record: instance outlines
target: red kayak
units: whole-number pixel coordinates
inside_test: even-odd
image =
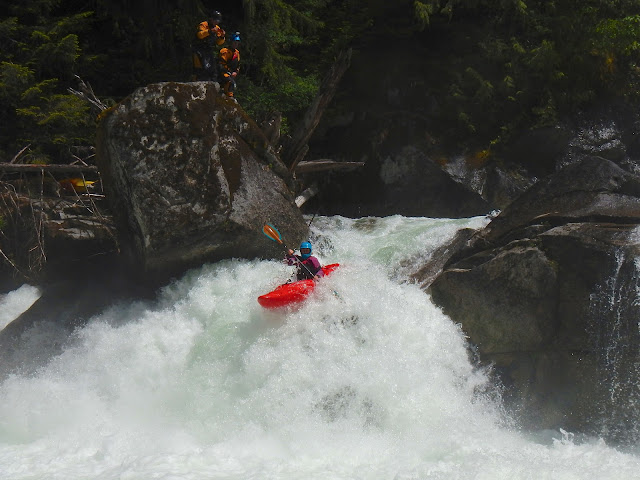
[[[274,290],[257,298],[262,307],[269,309],[274,309],[289,306],[303,301],[315,289],[315,281],[310,279],[283,284],[279,286]],[[336,263],[322,267],[325,276],[328,275],[340,265]]]

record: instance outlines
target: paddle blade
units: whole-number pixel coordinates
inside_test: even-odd
[[[263,227],[263,231],[264,235],[277,242],[280,244],[284,243],[283,242],[280,234],[276,228],[270,224],[265,224]]]

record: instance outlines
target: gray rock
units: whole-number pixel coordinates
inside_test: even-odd
[[[435,302],[456,322],[461,324],[481,362],[492,365],[499,382],[504,385],[507,404],[518,413],[523,425],[538,428],[566,428],[576,432],[596,433],[617,441],[636,441],[640,434],[631,420],[640,397],[636,387],[637,367],[640,362],[640,333],[636,325],[640,314],[637,258],[640,253],[640,178],[599,157],[588,157],[539,182],[510,205],[483,230],[475,234],[445,262],[441,273],[426,287]]]
[[[163,275],[180,273],[192,266],[229,257],[269,257],[281,252],[280,246],[262,236],[262,227],[267,221],[276,225],[288,242],[297,243],[306,236],[307,227],[287,185],[287,171],[262,132],[234,101],[219,94],[217,84],[209,82],[190,83],[162,83],[140,88],[105,115],[99,127],[98,140],[98,162],[124,248],[145,270]]]

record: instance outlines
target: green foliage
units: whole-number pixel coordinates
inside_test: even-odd
[[[257,118],[261,118],[271,112],[278,111],[283,113],[285,126],[291,118],[301,114],[314,96],[318,88],[317,76],[318,72],[310,58],[302,60],[297,57],[301,54],[309,55],[317,61],[319,53],[317,32],[324,24],[319,19],[321,9],[327,4],[327,0],[295,0],[287,2],[280,0],[268,0],[260,2],[253,0],[244,0],[246,19],[242,45],[242,70],[244,74],[239,83],[239,94],[246,109]]]
[[[635,15],[617,19],[606,19],[600,22],[595,30],[597,35],[594,39],[594,45],[603,50],[608,51],[615,51],[623,55],[630,55],[636,52],[640,49],[640,15]]]
[[[366,2],[359,0],[263,0],[244,0],[245,22],[244,26],[245,32],[242,47],[242,71],[250,83],[245,89],[240,82],[239,95],[245,108],[257,115],[262,115],[274,110],[282,112],[284,124],[296,122],[314,97],[321,78],[332,65],[340,50],[369,39],[389,39],[405,29],[386,24],[383,20],[388,11],[399,11],[414,22],[407,32],[420,29],[412,14],[413,0],[400,0],[392,4],[385,0],[370,0]],[[430,0],[428,9],[433,9],[440,4],[440,0]]]
[[[88,105],[73,95],[56,93],[58,83],[56,79],[36,80],[35,72],[27,67],[3,61],[0,65],[0,98],[4,107],[0,114],[5,121],[11,122],[2,137],[3,144],[13,146],[14,153],[27,144],[31,144],[33,150],[46,152],[53,155],[69,150],[71,146],[79,144],[90,144],[92,140],[92,131],[88,115]]]
[[[248,14],[245,27],[246,31],[242,48],[245,53],[246,63],[250,71],[256,70],[255,79],[258,84],[273,88],[285,81],[289,80],[297,73],[289,66],[297,60],[291,53],[294,49],[304,43],[308,46],[309,40],[323,24],[313,14],[326,2],[322,0],[315,1],[307,0],[300,0],[289,2],[278,0],[268,0],[260,2],[253,0],[244,0],[245,10]]]
[[[53,1],[36,1],[14,6],[12,11],[22,17],[3,18],[0,22],[0,41],[9,46],[0,52],[0,120],[5,128],[0,131],[0,156],[12,156],[25,146],[29,144],[34,155],[47,155],[52,161],[65,157],[72,146],[80,144],[91,144],[93,140],[93,129],[88,116],[88,106],[71,94],[66,93],[66,86],[70,85],[76,65],[82,53],[79,37],[76,32],[82,31],[82,25],[91,17],[89,12],[58,18],[50,17],[51,12],[60,3]]]
[[[623,0],[608,2],[589,0],[577,3],[570,0],[545,1],[541,0],[476,0],[465,2],[452,2],[452,19],[447,19],[448,42],[456,42],[456,57],[447,55],[438,67],[446,72],[433,87],[442,105],[441,117],[448,126],[454,139],[456,128],[473,133],[476,140],[486,144],[496,144],[508,139],[513,133],[534,126],[550,125],[564,116],[597,100],[622,94],[639,99],[640,71],[637,65],[640,31],[639,0]],[[431,17],[429,27],[444,29],[442,21],[434,22],[438,17]]]
[[[421,1],[416,0],[414,3],[415,12],[415,16],[420,25],[421,28],[426,28],[429,24],[431,15],[434,13],[434,2],[425,3]]]
[[[414,12],[414,17],[418,25],[418,29],[422,30],[428,27],[433,16],[437,14],[444,16],[450,21],[452,18],[455,5],[462,0],[432,0],[424,1],[416,0],[413,2]]]
[[[640,15],[633,15],[620,18],[610,18],[600,21],[597,25],[593,39],[593,48],[592,53],[600,60],[600,74],[610,82],[617,85],[629,98],[636,100],[640,99],[640,89],[639,84],[640,72],[638,66],[638,54],[640,50]]]
[[[293,126],[313,99],[322,78],[340,50],[353,45],[356,55],[359,48],[423,50],[433,56],[429,68],[419,65],[398,81],[401,88],[408,88],[408,78],[436,100],[439,108],[431,114],[433,127],[458,142],[461,132],[478,142],[495,145],[507,139],[514,132],[536,125],[547,125],[598,99],[623,94],[632,99],[640,99],[640,0],[499,0],[296,0],[246,0],[213,7],[222,10],[225,30],[242,32],[242,62],[236,97],[257,120],[275,111],[283,112],[285,128]],[[35,152],[61,159],[73,145],[92,142],[93,128],[82,101],[67,93],[67,87],[75,86],[74,73],[89,81],[101,100],[121,99],[141,85],[159,81],[188,81],[191,73],[191,47],[197,23],[207,18],[211,4],[198,0],[135,2],[127,0],[25,0],[0,8],[0,123],[0,156],[8,157],[30,143]],[[394,57],[389,57],[388,70],[396,68]]]
[[[239,89],[242,93],[243,104],[246,111],[254,118],[260,120],[266,118],[273,112],[284,112],[282,134],[288,133],[289,124],[291,120],[290,115],[285,114],[304,111],[316,94],[318,86],[317,79],[313,76],[295,78],[291,81],[282,83],[276,90],[266,90],[253,83],[250,79],[240,77],[239,83]]]
[[[205,9],[201,0],[182,0],[178,1],[162,0],[132,2],[127,0],[90,0],[91,9],[95,12],[91,33],[84,38],[86,45],[83,50],[94,55],[94,62],[87,70],[87,77],[97,92],[104,92],[103,96],[112,95],[119,99],[127,95],[140,86],[159,81],[187,81],[191,74],[191,44],[194,39],[197,25],[208,18],[210,5]],[[104,72],[117,72],[117,76],[104,75]]]

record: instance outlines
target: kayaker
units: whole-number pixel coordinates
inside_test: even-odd
[[[311,255],[312,251],[312,246],[310,242],[306,241],[301,243],[300,248],[300,255],[295,255],[294,250],[288,248],[286,261],[288,265],[297,265],[297,280],[312,279],[316,279],[324,276],[320,262],[316,257]]]

